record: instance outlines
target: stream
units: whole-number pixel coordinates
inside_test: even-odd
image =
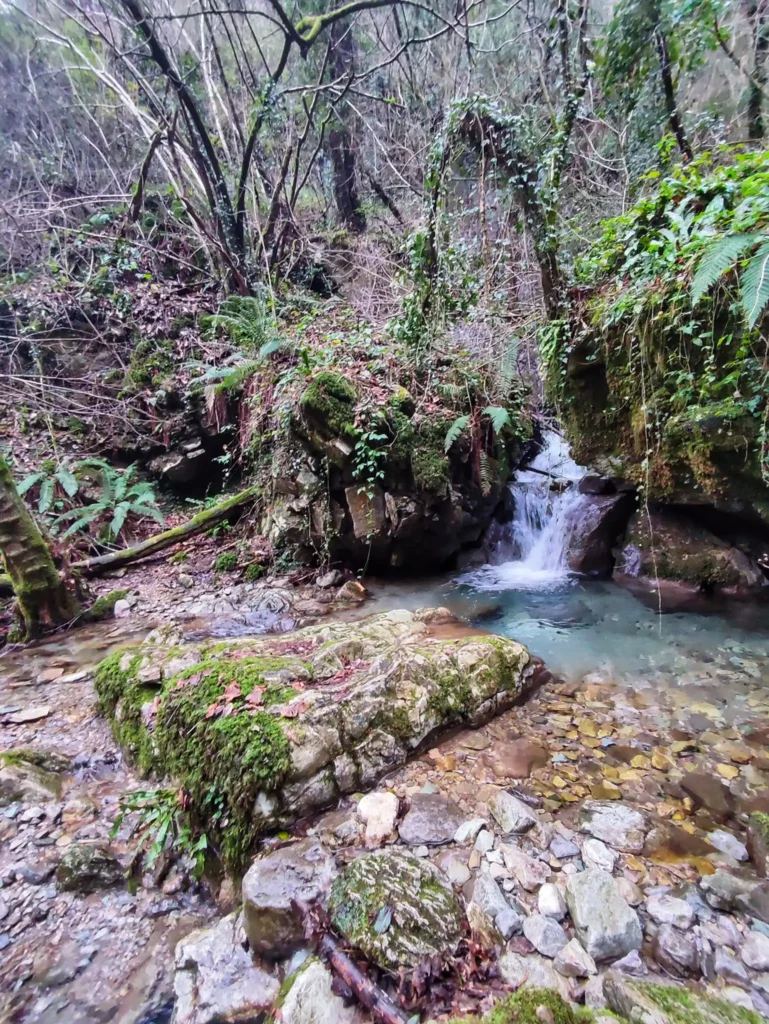
[[[54,636],[23,651],[8,650],[0,659],[0,746],[55,749],[72,760],[57,802],[22,811],[14,803],[0,810],[0,988],[25,1021],[95,1023],[106,1018],[121,1024],[163,1020],[176,939],[217,912],[209,900],[172,874],[157,886],[78,897],[57,891],[48,863],[74,840],[108,839],[121,794],[141,784],[119,753],[105,722],[95,714],[92,681],[94,665],[115,647],[141,640],[151,624],[137,616]],[[383,610],[443,605],[474,626],[521,641],[565,682],[611,691],[611,712],[631,729],[717,729],[732,740],[767,720],[765,689],[769,674],[769,610],[755,605],[707,606],[703,611],[659,614],[655,606],[613,582],[580,580],[569,572],[566,559],[570,515],[581,499],[576,483],[583,474],[555,435],[526,472],[520,473],[513,486],[514,519],[501,529],[489,564],[467,572],[420,580],[367,582],[371,598],[353,614],[357,617]],[[505,716],[486,729],[491,748],[503,750],[511,719]],[[420,785],[441,779],[405,766],[399,777]],[[116,852],[130,858],[131,836],[123,828],[115,841]],[[197,623],[195,635],[224,635],[218,622]],[[476,783],[457,783],[457,799],[472,799]],[[530,729],[542,728],[536,704],[532,701]],[[529,736],[523,713],[512,723]],[[494,781],[493,771],[485,769],[478,783]]]

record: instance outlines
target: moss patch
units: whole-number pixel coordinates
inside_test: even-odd
[[[346,436],[352,432],[352,424],[357,393],[354,387],[341,375],[330,371],[324,371],[317,374],[301,396],[300,405],[305,418],[321,433],[329,438]]]
[[[757,1013],[716,998],[684,988],[651,984],[646,984],[640,987],[645,995],[668,1016],[671,1024],[713,1024],[717,1021],[721,1024],[762,1024],[763,1018]]]
[[[128,596],[129,591],[122,589],[117,589],[99,597],[94,602],[88,609],[84,616],[87,621],[93,622],[108,618],[113,615],[115,604]]]

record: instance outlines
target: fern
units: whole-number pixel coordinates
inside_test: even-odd
[[[761,235],[754,233],[727,234],[710,245],[701,256],[692,284],[691,291],[692,304],[696,305],[702,297],[723,274],[733,267],[735,263],[746,250],[760,240]]]
[[[505,347],[495,380],[493,390],[495,398],[503,400],[507,399],[518,375],[517,368],[519,341],[518,337],[513,337]]]
[[[488,416],[495,434],[499,435],[504,428],[512,425],[508,410],[500,406],[490,406],[483,409],[483,413]]]
[[[756,253],[748,262],[742,274],[741,283],[741,304],[746,316],[750,328],[754,327],[769,302],[769,240],[765,240]]]
[[[277,334],[274,319],[265,300],[255,297],[229,296],[221,305],[217,313],[202,319],[202,326],[211,333],[222,328],[233,343],[249,352],[258,352],[261,358],[280,348],[281,340]]]
[[[447,453],[460,437],[470,422],[470,415],[464,415],[457,418],[450,427],[446,435],[444,443],[444,451]]]

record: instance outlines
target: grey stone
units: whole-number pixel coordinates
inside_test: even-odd
[[[501,790],[494,794],[489,802],[489,810],[504,832],[509,833],[523,833],[528,831],[536,825],[538,820],[536,815],[530,807],[516,797],[504,790]]]
[[[278,996],[280,985],[278,978],[257,967],[241,943],[240,914],[234,913],[222,919],[212,928],[194,931],[177,944],[174,958],[176,969],[174,984],[176,999],[173,1022],[177,1024],[214,1024],[248,1022],[260,1019]]]
[[[567,910],[566,902],[562,893],[558,886],[552,883],[545,883],[538,892],[538,909],[540,914],[554,919],[560,922],[566,916]]]
[[[604,991],[609,1007],[622,1017],[639,1024],[679,1024],[684,1019],[678,1008],[669,1011],[665,1009],[669,996],[683,992],[680,988],[671,986],[647,985],[613,971],[604,977]],[[693,989],[689,988],[684,990],[686,994],[686,1020],[698,1024],[717,1024],[736,1023],[733,1006],[716,997],[699,993]]]
[[[510,905],[495,880],[489,874],[481,874],[476,877],[473,887],[471,901],[494,919],[500,912],[510,909]]]
[[[441,863],[441,866],[452,885],[460,887],[470,880],[472,874],[466,862],[462,860],[454,854],[450,854],[445,861]]]
[[[583,860],[586,868],[597,868],[612,874],[617,860],[617,854],[599,839],[589,838],[583,843],[582,854]]]
[[[709,960],[706,970],[708,977],[723,984],[731,984],[746,988],[750,988],[750,977],[743,963],[723,947],[717,947]]]
[[[584,804],[580,813],[579,826],[580,831],[587,833],[622,852],[639,853],[643,848],[646,833],[648,829],[648,822],[645,814],[618,801],[587,800]]]
[[[551,853],[560,860],[578,856],[581,853],[579,847],[573,842],[560,836],[556,835],[552,840],[549,847]]]
[[[693,935],[682,931],[670,924],[664,924],[659,927],[652,944],[654,958],[666,971],[681,975],[693,974],[698,971],[699,959],[699,953],[697,943]]]
[[[511,907],[505,907],[496,914],[494,921],[501,934],[505,940],[509,939],[515,934],[521,931],[523,920],[522,916],[515,910]]]
[[[566,978],[554,970],[552,961],[537,955],[523,956],[507,950],[500,958],[498,962],[498,969],[501,976],[512,988],[516,990],[524,985],[531,988],[555,990],[565,999],[569,1000],[569,984]]]
[[[464,815],[456,803],[440,794],[429,794],[417,793],[412,798],[411,808],[402,821],[399,827],[399,834],[403,842],[409,845],[441,845],[453,841],[454,835],[464,819]]]
[[[454,835],[454,842],[461,844],[470,841],[474,841],[483,828],[486,826],[487,822],[484,818],[477,817],[462,823],[456,831]]]
[[[120,599],[115,602],[113,611],[114,617],[120,619],[130,617],[132,609],[131,610],[131,605],[126,599]]]
[[[356,1006],[346,1006],[341,998],[332,991],[333,976],[327,967],[315,958],[310,958],[299,970],[293,980],[289,979],[283,989],[288,988],[280,1008],[280,1019],[283,1024],[363,1024],[365,1018],[361,1010]]]
[[[242,885],[243,901],[243,924],[251,947],[258,955],[273,959],[280,959],[289,955],[302,944],[304,935],[302,918],[292,905],[292,901],[298,899],[309,903],[327,896],[336,871],[333,860],[317,840],[306,839],[296,844],[284,847],[255,861],[244,876]]]
[[[484,829],[477,834],[474,846],[476,850],[482,854],[486,853],[492,849],[494,844],[494,834],[488,830]]]
[[[571,876],[568,881],[566,898],[577,935],[586,951],[598,962],[609,959],[621,957],[642,945],[642,932],[638,915],[623,899],[612,876],[596,868]]]
[[[750,895],[757,885],[755,881],[739,878],[720,868],[711,875],[703,877],[700,882],[700,886],[704,893],[707,903],[713,908],[719,910],[732,910],[738,906],[738,897]]]
[[[539,914],[535,914],[526,918],[523,922],[523,934],[539,953],[547,957],[552,958],[568,943],[568,937],[559,923],[551,918]]]
[[[744,963],[751,969],[763,972],[769,970],[769,937],[756,931],[751,931],[748,935],[740,950],[740,955]]]
[[[34,803],[58,800],[61,789],[61,781],[56,774],[36,765],[22,761],[0,765],[0,807],[6,807],[20,801]]]
[[[443,874],[429,862],[395,850],[362,855],[350,863],[334,882],[329,907],[332,923],[350,944],[359,948],[364,955],[386,969],[397,972],[400,967],[415,967],[423,957],[452,953],[461,937],[464,915],[450,884]]]
[[[612,969],[632,977],[642,978],[649,974],[649,970],[645,962],[642,958],[638,950],[633,950],[625,956],[613,962]]]
[[[506,868],[527,891],[534,891],[547,881],[550,874],[550,867],[543,862],[528,855],[516,847],[506,845],[501,847]]]
[[[655,894],[646,899],[645,908],[652,920],[661,925],[668,924],[683,930],[689,929],[693,925],[695,918],[695,912],[686,901],[667,894]]]
[[[715,830],[707,835],[708,841],[719,851],[726,854],[739,862],[746,862],[749,858],[747,846],[730,833],[724,830]]]
[[[122,884],[125,880],[125,871],[112,851],[106,844],[94,844],[76,843],[67,848],[56,868],[56,881],[62,891],[72,891],[82,893],[89,893]]]
[[[556,954],[553,965],[556,971],[566,977],[588,977],[597,973],[597,968],[594,960],[584,949],[577,939],[572,939]]]

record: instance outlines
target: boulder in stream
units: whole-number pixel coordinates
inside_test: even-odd
[[[258,835],[288,825],[309,812],[334,803],[340,795],[370,788],[385,774],[402,763],[430,735],[458,723],[478,724],[509,708],[534,681],[540,663],[515,641],[496,636],[471,635],[449,638],[444,624],[439,635],[432,632],[435,610],[396,611],[375,615],[356,623],[332,622],[280,636],[247,637],[187,647],[156,642],[112,655],[100,664],[95,677],[101,710],[109,717],[115,738],[143,771],[171,777],[184,787],[228,862],[242,864]],[[154,669],[151,683],[138,673],[149,665]],[[172,671],[184,655],[192,655],[182,671]],[[219,796],[216,808],[207,799],[213,787]]]

